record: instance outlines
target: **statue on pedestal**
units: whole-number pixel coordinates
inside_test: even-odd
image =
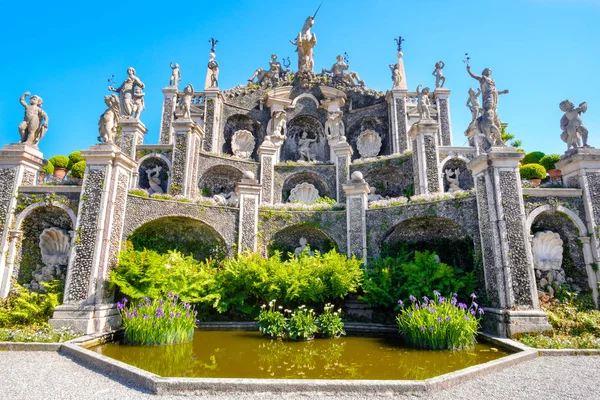
[[[145,170],[148,177],[149,184],[150,188],[149,190],[150,194],[157,193],[162,194],[164,192],[161,186],[161,180],[159,175],[163,167],[159,165],[154,168]]]
[[[208,64],[208,70],[209,68],[211,74],[210,77],[210,87],[217,88],[218,88],[218,84],[219,66],[218,62],[215,59],[215,55],[214,53],[210,53],[210,60]]]
[[[449,186],[448,193],[452,193],[456,191],[461,190],[459,186],[458,177],[458,173],[459,169],[445,169],[445,174],[446,178],[450,185]]]
[[[119,98],[114,94],[104,96],[104,101],[108,108],[105,111],[101,116],[98,124],[99,134],[100,132],[99,140],[100,140],[106,143],[112,143],[116,142],[117,128],[120,116],[120,109]]]
[[[317,141],[317,139],[310,139],[307,137],[308,135],[306,131],[304,131],[298,143],[298,148],[300,155],[300,161],[304,160],[309,162],[313,161],[312,156],[310,152],[310,144]]]
[[[120,108],[120,113],[122,117],[132,117],[133,113],[134,100],[134,91],[136,87],[140,87],[142,90],[145,87],[142,81],[136,76],[136,72],[134,68],[130,67],[127,71],[128,76],[120,86],[117,89],[110,85],[108,87],[109,91],[117,92],[119,96]]]
[[[194,86],[190,83],[185,87],[182,95],[179,101],[178,107],[181,113],[183,118],[191,118],[191,106],[194,90]]]
[[[142,92],[142,88],[138,86],[135,90],[133,97],[132,118],[140,119],[141,112],[145,109],[145,105],[144,100],[145,93]]]
[[[283,110],[278,111],[274,111],[272,117],[267,126],[267,135],[271,137],[271,140],[275,139],[282,140],[286,139],[287,129],[287,113]]]
[[[344,72],[349,69],[349,65],[344,61],[344,57],[342,55],[338,55],[336,58],[337,61],[333,65],[330,70],[322,69],[322,75],[329,74],[332,76],[332,83],[335,85],[360,86],[365,86],[364,82],[361,80],[356,72]]]
[[[445,78],[443,75],[443,68],[445,67],[445,63],[442,61],[440,61],[435,64],[435,68],[432,74],[436,79],[436,88],[443,87],[445,83]]]
[[[476,93],[474,89],[470,88],[468,92],[469,93],[469,97],[467,101],[466,106],[468,107],[472,114],[472,120],[471,122],[475,121],[478,116],[479,116],[481,108],[480,105],[478,98],[481,93],[479,89]]]
[[[254,83],[254,79],[257,78],[256,83],[260,85],[266,82],[270,82],[272,84],[276,83],[283,79],[283,78],[286,73],[282,68],[281,64],[277,59],[277,55],[272,53],[269,63],[269,70],[264,70],[261,68],[256,69],[252,77],[248,79],[248,83],[250,84]]]
[[[25,92],[20,98],[20,103],[25,109],[24,120],[17,126],[21,137],[20,143],[23,143],[36,146],[45,134],[48,128],[48,115],[41,107],[43,103],[42,98],[36,95],[31,96],[30,92]],[[28,105],[25,99],[30,96],[29,103]]]
[[[583,142],[583,147],[588,147],[587,143],[588,129],[582,124],[581,114],[587,111],[587,102],[581,102],[576,109],[572,102],[568,100],[564,100],[559,105],[560,109],[564,112],[564,114],[560,121],[560,126],[562,130],[561,139],[567,144],[568,149],[581,147],[580,138]]]
[[[176,62],[173,66],[173,64],[171,61],[170,65],[172,72],[169,85],[175,87],[176,89],[181,78],[181,75],[179,66]]]
[[[416,92],[418,100],[417,106],[417,110],[420,115],[420,120],[431,120],[430,108],[431,106],[429,96],[430,88],[426,87],[421,90],[422,85],[418,85]]]
[[[314,24],[314,20],[319,9],[318,8],[313,16],[309,16],[305,21],[301,31],[299,32],[295,42],[290,40],[291,44],[297,47],[296,51],[298,52],[298,75],[304,79],[314,77],[314,70],[313,49],[317,42],[316,34],[310,32],[310,30]]]
[[[338,139],[343,136],[345,136],[345,128],[344,123],[342,119],[343,113],[342,111],[329,112],[327,121],[325,123],[325,132],[327,136],[328,140]]]
[[[393,88],[395,88],[400,87],[400,86],[402,79],[401,73],[400,72],[399,65],[398,63],[396,64],[390,64],[389,66],[392,73]]]

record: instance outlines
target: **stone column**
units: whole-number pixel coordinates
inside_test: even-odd
[[[268,135],[258,149],[258,153],[260,160],[260,181],[262,189],[261,204],[273,204],[274,198],[274,166],[276,163],[277,155],[279,148],[271,141]]]
[[[204,128],[205,135],[204,146],[204,151],[207,152],[218,154],[220,153],[219,139],[220,135],[220,120],[222,104],[222,96],[220,90],[217,88],[207,88],[205,91],[205,110],[204,119],[205,123]]]
[[[3,292],[1,298],[5,298],[9,294],[10,290],[11,282],[14,272],[15,261],[17,256],[17,248],[20,244],[23,235],[23,231],[19,230],[10,230],[8,233],[8,250],[6,260],[5,272],[1,278],[0,283],[0,287]]]
[[[509,147],[499,147],[486,154],[481,154],[468,163],[467,167],[471,170],[475,181],[484,272],[486,293],[492,307],[488,308],[484,321],[484,328],[498,335],[511,337],[515,333],[551,330],[544,312],[540,311],[531,251],[526,228],[526,217],[518,166],[524,155]]]
[[[159,144],[169,144],[173,142],[173,135],[172,124],[174,116],[174,113],[177,102],[177,88],[171,86],[162,89],[164,97],[161,119],[160,131]]]
[[[438,121],[440,125],[439,134],[439,142],[441,146],[452,146],[452,135],[450,113],[449,99],[451,91],[445,87],[435,88],[434,97],[437,105],[438,117]]]
[[[441,175],[438,169],[439,151],[438,134],[439,124],[432,120],[421,120],[411,126],[409,134],[412,144],[412,156],[414,179],[415,179],[414,190],[415,194],[419,195],[438,192],[443,190],[443,186],[441,180]]]
[[[134,160],[136,159],[136,148],[143,143],[143,139],[148,130],[140,120],[133,118],[123,118],[119,120],[119,125],[122,130],[121,140],[119,144],[121,149],[121,152],[127,155]]]
[[[74,244],[69,260],[63,305],[56,308],[53,317],[49,322],[53,327],[68,326],[81,333],[89,333],[108,330],[116,328],[120,322],[120,316],[112,300],[113,295],[109,290],[107,285],[111,269],[116,263],[121,244],[129,182],[132,170],[136,165],[135,161],[113,144],[100,144],[91,147],[88,151],[81,151],[87,164],[83,182],[76,226]]]
[[[43,164],[43,154],[35,147],[24,144],[9,144],[0,150],[0,298],[6,297],[10,290],[10,285],[12,273],[12,268],[7,265],[8,254],[11,240],[10,230],[14,221],[14,215],[19,187],[23,185],[34,185],[37,180],[37,175]]]
[[[258,212],[262,186],[255,178],[254,174],[250,171],[246,171],[241,182],[236,185],[236,193],[239,198],[238,250],[238,253],[243,253],[248,251],[252,252],[256,252],[257,248]]]
[[[387,98],[389,108],[392,149],[393,154],[400,154],[410,149],[408,134],[407,105],[408,89],[401,89],[393,88]]]
[[[342,186],[349,181],[350,175],[349,171],[350,171],[351,158],[353,151],[351,145],[347,142],[345,137],[342,137],[338,143],[332,149],[335,155],[336,175],[336,199],[339,204],[345,201],[345,192]]]
[[[364,260],[364,265],[367,265],[367,248],[366,215],[366,211],[368,207],[368,201],[367,196],[370,191],[368,183],[363,178],[363,174],[356,170],[352,175],[350,180],[342,186],[346,197],[347,225],[347,253],[348,257],[355,256]]]
[[[174,138],[172,160],[171,185],[170,192],[174,195],[182,195],[186,197],[193,197],[197,194],[198,188],[198,166],[202,140],[204,133],[201,127],[191,119],[179,119],[172,122],[175,133]]]

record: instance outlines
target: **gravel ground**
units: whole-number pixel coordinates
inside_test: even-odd
[[[434,400],[450,399],[454,400],[467,399],[508,399],[512,400],[525,399],[600,399],[600,386],[597,381],[600,370],[600,357],[588,356],[578,357],[542,357],[490,375],[483,376],[447,390],[421,397]],[[0,352],[0,399],[117,399],[121,400],[132,399],[181,399],[183,396],[156,396],[125,385],[86,368],[59,354],[52,352]],[[313,393],[309,394],[295,393],[283,394],[257,393],[235,393],[225,395],[185,396],[187,398],[210,399],[259,399],[263,400],[280,399],[357,399],[358,395],[335,396],[329,393]],[[398,399],[420,398],[412,396],[393,396],[368,396],[372,399],[392,397]]]

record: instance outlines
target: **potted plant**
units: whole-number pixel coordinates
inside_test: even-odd
[[[521,163],[522,165],[531,164],[539,164],[541,159],[545,156],[545,153],[537,151],[533,152],[531,152],[526,154],[523,159]]]
[[[60,155],[50,158],[49,162],[54,166],[54,176],[59,179],[63,180],[68,171],[69,162],[69,158],[65,156]]]
[[[539,163],[543,166],[546,170],[551,179],[555,179],[561,176],[561,170],[556,168],[556,164],[560,159],[560,155],[556,154],[550,154],[541,158]]]
[[[69,178],[74,178],[79,180],[83,180],[84,174],[86,167],[86,162],[83,160],[74,164],[69,174]]]
[[[546,170],[542,165],[538,164],[527,164],[519,167],[519,171],[522,179],[526,179],[536,186],[540,184],[542,179],[546,177]]]

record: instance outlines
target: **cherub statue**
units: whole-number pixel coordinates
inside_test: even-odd
[[[135,90],[133,97],[132,116],[133,118],[140,119],[141,112],[145,109],[144,96],[146,95],[142,92],[142,88],[138,86]]]
[[[588,129],[582,124],[581,114],[587,111],[587,102],[581,102],[576,109],[572,102],[568,100],[564,100],[559,104],[560,110],[564,112],[564,114],[560,121],[560,126],[562,130],[561,139],[568,145],[568,151],[572,147],[574,148],[581,147],[580,137],[583,143],[583,147],[588,147],[587,143]]]
[[[214,59],[216,54],[212,53],[210,55],[210,60],[208,64],[208,67],[211,72],[210,81],[210,87],[218,88],[218,84],[219,66],[218,62]]]
[[[20,103],[25,109],[24,120],[17,126],[21,137],[20,143],[36,146],[45,134],[48,128],[48,115],[41,107],[43,103],[42,98],[36,95],[31,96],[30,92],[25,92],[20,98]],[[27,96],[30,96],[28,105],[25,100]]]
[[[443,61],[440,61],[435,64],[435,68],[432,74],[436,79],[436,88],[443,87],[445,83],[445,78],[443,75],[443,69],[445,65]]]
[[[191,106],[194,90],[194,86],[190,83],[185,87],[182,95],[179,101],[178,107],[181,113],[183,118],[191,118]]]
[[[159,175],[163,167],[159,165],[154,168],[146,170],[146,175],[147,173],[150,188],[149,190],[149,194],[158,193],[164,193],[164,192],[161,186],[161,180]]]
[[[418,99],[417,108],[420,115],[420,120],[431,120],[430,107],[430,103],[429,94],[430,90],[427,86],[421,90],[422,85],[418,85],[416,91]]]
[[[344,123],[342,119],[343,113],[342,111],[329,112],[327,121],[325,123],[325,132],[328,139],[338,139],[345,135],[345,128]]]
[[[459,169],[455,169],[445,169],[445,174],[446,178],[450,185],[449,186],[448,193],[452,193],[456,191],[461,190],[459,186],[458,177],[458,173]]]
[[[298,147],[300,155],[300,160],[304,160],[309,162],[313,161],[312,158],[310,151],[310,144],[317,141],[317,139],[310,139],[307,137],[308,135],[306,131],[304,131],[298,143]]]
[[[171,61],[170,66],[172,70],[172,74],[170,78],[170,82],[169,85],[175,87],[176,89],[181,78],[181,76],[180,69],[178,63],[173,64]]]
[[[114,86],[109,86],[108,89],[119,94],[120,107],[121,107],[120,112],[121,116],[126,117],[131,117],[133,112],[133,100],[134,88],[138,86],[144,89],[144,85],[142,81],[136,76],[136,72],[134,68],[129,67],[127,71],[128,76],[122,84],[117,88],[112,87]]]
[[[468,92],[469,93],[469,97],[467,101],[466,106],[468,107],[472,114],[472,122],[476,120],[476,119],[479,115],[480,111],[480,104],[478,98],[481,93],[481,89],[476,92],[473,88],[470,88]]]
[[[112,143],[116,142],[117,128],[120,116],[120,111],[119,98],[114,94],[104,96],[104,101],[108,108],[104,112],[101,116],[98,125],[100,137],[98,138],[107,143]]]
[[[398,64],[390,64],[389,66],[392,73],[393,88],[401,87],[400,86],[402,80],[402,77],[400,73],[399,66]]]
[[[300,246],[295,248],[294,253],[294,255],[299,255],[305,253],[310,256],[314,256],[314,252],[310,250],[310,247],[307,242],[307,238],[301,237],[299,241]]]

